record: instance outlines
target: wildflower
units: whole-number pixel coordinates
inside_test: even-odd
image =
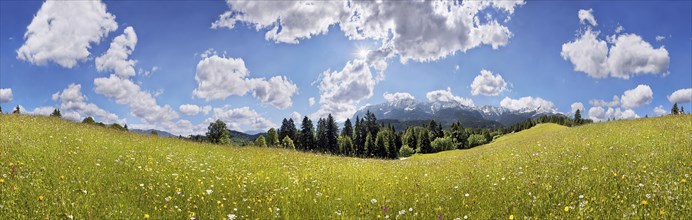
[[[68,214],[65,216],[69,219],[73,219],[75,217],[73,215],[69,214]]]
[[[583,199],[585,197],[583,195],[579,195],[579,199]]]
[[[648,205],[648,201],[646,200],[642,200],[640,204],[643,205]]]
[[[64,180],[65,178],[62,174],[59,178],[60,180]]]
[[[388,207],[384,206],[382,207],[382,211],[386,213],[388,211]]]
[[[44,200],[44,196],[42,195],[38,197],[39,202],[40,201],[43,201]]]
[[[565,212],[568,212],[569,211],[569,207],[567,206],[565,206],[564,209]]]
[[[688,181],[685,179],[681,179],[681,183],[686,183]]]
[[[144,214],[144,219],[149,219],[150,218],[149,214]]]
[[[468,219],[468,216],[466,215],[462,218],[467,219]]]
[[[377,203],[377,201],[374,197],[372,200],[371,198],[371,203],[373,204]]]
[[[207,195],[210,195],[213,191],[214,190],[207,189],[206,191]]]
[[[666,212],[662,209],[659,210],[659,215],[665,215]]]
[[[401,210],[397,213],[400,215],[404,215],[406,212],[406,210]]]
[[[413,208],[409,208],[408,210],[409,212],[413,211]]]
[[[509,220],[513,220],[514,218],[513,214],[512,216],[511,214],[509,217]]]
[[[2,178],[0,178],[0,183],[4,183],[4,179]]]

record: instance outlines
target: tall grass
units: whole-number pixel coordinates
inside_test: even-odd
[[[471,219],[536,217],[541,218],[661,218],[692,219],[692,195],[688,182],[692,173],[692,116],[675,116],[600,123],[571,128],[547,124],[501,138],[493,143],[472,149],[445,152],[396,161],[350,158],[305,153],[275,148],[231,147],[194,143],[181,140],[140,135],[53,118],[16,115],[0,115],[0,219],[66,218],[71,219],[129,219],[136,218],[169,219],[191,218],[204,219],[258,219],[287,218],[291,219],[376,218]]]

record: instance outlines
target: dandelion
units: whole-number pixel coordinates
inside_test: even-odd
[[[640,204],[643,205],[648,205],[648,201],[646,200],[642,200]]]
[[[150,218],[149,214],[144,214],[144,219],[149,219]]]
[[[4,183],[4,179],[2,178],[0,178],[0,183]]]
[[[509,220],[513,220],[514,219],[514,215],[510,215],[509,218]]]
[[[44,196],[42,195],[38,197],[39,202],[40,201],[43,201],[44,200]]]
[[[665,215],[666,212],[662,209],[659,210],[659,215]]]
[[[567,206],[565,206],[564,209],[565,212],[569,212],[569,207]]]

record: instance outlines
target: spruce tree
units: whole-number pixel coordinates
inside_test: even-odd
[[[312,121],[306,116],[305,116],[301,124],[301,129],[299,141],[298,140],[299,144],[301,150],[311,151],[315,149],[316,148],[315,143],[315,135]]]
[[[322,118],[321,117],[318,121],[317,125],[316,138],[316,150],[319,152],[327,152],[328,150],[327,129],[326,121]]]
[[[15,109],[12,113],[15,114],[20,114],[20,109],[18,105],[17,105]]]
[[[61,117],[61,113],[59,109],[56,108],[51,114],[50,116],[53,117]]]
[[[375,142],[373,139],[371,134],[369,133],[367,133],[367,135],[365,139],[364,151],[363,155],[364,155],[367,157],[373,156],[373,150],[371,149],[375,149]]]
[[[427,129],[424,128],[420,130],[419,135],[419,143],[418,148],[421,153],[428,153],[432,152],[432,150],[429,132]]]
[[[581,124],[581,119],[582,121],[581,114],[581,113],[579,109],[578,108],[575,112],[574,119],[574,123],[577,125]]]
[[[671,110],[671,114],[679,114],[679,111],[677,103],[674,103],[674,104]]]
[[[338,153],[339,149],[338,142],[339,131],[338,130],[338,126],[335,121],[332,115],[330,114],[329,113],[326,122],[327,127],[326,130],[327,140],[328,150],[332,153]]]
[[[346,136],[350,138],[351,136],[352,138],[353,132],[352,124],[350,120],[351,119],[346,119],[346,121],[344,123],[344,127],[342,131],[341,136]]]

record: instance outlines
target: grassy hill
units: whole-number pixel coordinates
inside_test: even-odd
[[[134,218],[177,219],[194,217],[200,219],[226,219],[230,217],[260,219],[280,218],[303,219],[359,218],[450,219],[467,217],[473,219],[519,219],[527,217],[573,219],[580,218],[661,218],[692,219],[692,192],[690,188],[692,169],[692,116],[672,116],[592,124],[574,128],[546,124],[498,139],[494,143],[467,150],[451,151],[394,161],[326,156],[273,148],[229,147],[194,143],[181,140],[140,135],[53,118],[12,115],[0,115],[0,219],[74,218],[79,219],[130,219]]]

